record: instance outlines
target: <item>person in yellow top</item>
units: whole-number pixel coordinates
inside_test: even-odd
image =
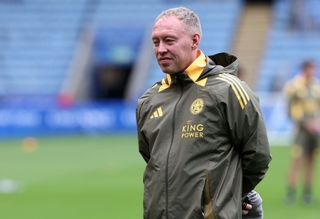
[[[292,162],[289,171],[287,201],[289,204],[295,202],[296,190],[298,179],[299,169],[304,165],[305,172],[304,175],[304,183],[303,198],[304,202],[308,204],[313,201],[311,190],[314,178],[315,170],[316,151],[319,144],[320,124],[320,85],[315,76],[316,74],[316,65],[310,61],[305,61],[302,66],[302,72],[286,84],[285,88],[288,104],[288,113],[295,125],[295,130]]]

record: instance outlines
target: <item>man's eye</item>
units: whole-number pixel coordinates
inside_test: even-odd
[[[173,39],[167,39],[166,42],[168,43],[172,43],[170,44],[174,43],[175,40]]]
[[[158,46],[159,45],[159,41],[153,41],[154,46]]]

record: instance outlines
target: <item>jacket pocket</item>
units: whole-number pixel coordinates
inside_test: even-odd
[[[210,181],[208,175],[206,177],[204,186],[202,196],[202,207],[203,215],[204,219],[214,219],[214,212],[212,198],[210,191]]]

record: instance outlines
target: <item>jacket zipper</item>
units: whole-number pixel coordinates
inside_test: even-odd
[[[181,82],[180,96],[175,105],[174,108],[172,120],[172,136],[171,141],[167,155],[166,164],[166,219],[169,219],[169,211],[168,213],[169,207],[169,193],[168,195],[169,184],[168,179],[169,181],[169,170],[168,172],[169,158],[170,154],[173,143],[174,138],[175,126],[175,116],[177,108],[177,106],[180,101],[182,97],[183,91],[183,86]]]

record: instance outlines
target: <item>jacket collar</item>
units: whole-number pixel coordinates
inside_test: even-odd
[[[201,50],[198,50],[197,53],[197,58],[193,61],[185,71],[185,74],[195,83],[201,86],[205,86],[205,84],[207,80],[207,78],[203,79],[199,81],[197,80],[200,78],[201,74],[206,67],[207,65],[207,58]],[[170,86],[172,82],[172,77],[170,74],[166,74],[166,76],[163,80],[162,78],[160,89],[159,87],[159,92],[160,92],[170,87]]]
[[[170,87],[173,82],[178,78],[188,79],[201,86],[205,86],[209,75],[222,74],[220,73],[237,75],[238,67],[239,63],[238,58],[234,56],[226,53],[220,53],[210,56],[205,56],[199,49],[198,53],[198,57],[194,61],[184,72],[174,75],[166,74],[166,78],[161,81],[161,85],[158,92],[160,92]]]
[[[188,76],[193,82],[197,82],[200,76],[207,64],[206,59],[206,57],[201,50],[198,50],[197,58],[193,61],[193,62],[185,71]]]

